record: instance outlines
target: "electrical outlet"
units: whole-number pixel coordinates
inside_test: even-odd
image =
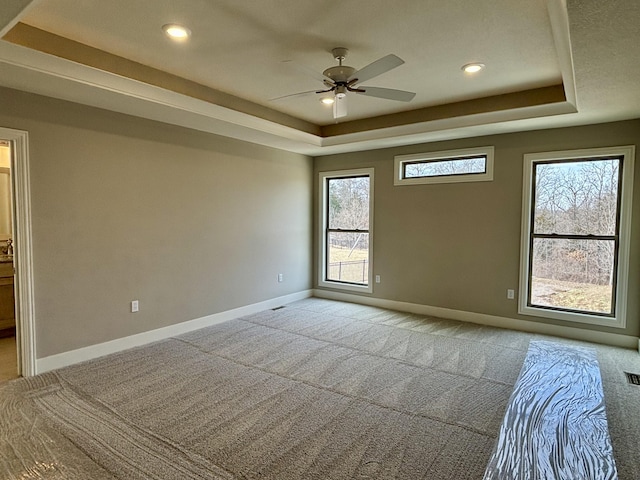
[[[381,282],[381,278],[380,275],[376,275],[375,277],[375,281],[376,283],[380,283]]]
[[[278,282],[282,282],[284,281],[283,276],[282,272],[281,274],[280,272],[278,275]]]
[[[139,311],[139,301],[137,300],[135,300],[131,302],[131,312],[134,313]]]
[[[515,298],[515,293],[514,289],[508,289],[507,292],[507,299],[509,299],[511,300]]]

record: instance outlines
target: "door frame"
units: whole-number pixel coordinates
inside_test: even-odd
[[[26,377],[36,375],[36,345],[34,305],[33,268],[31,221],[28,133],[24,131],[0,127],[0,139],[11,141],[11,172],[13,199],[13,233],[14,239],[15,297],[16,335],[18,362],[18,374]]]

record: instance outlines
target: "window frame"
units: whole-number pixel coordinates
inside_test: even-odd
[[[523,187],[519,290],[518,313],[520,314],[578,323],[621,328],[625,328],[628,284],[631,223],[635,146],[622,146],[525,154],[523,165]],[[612,315],[584,312],[530,305],[529,300],[531,284],[531,263],[534,215],[533,211],[534,205],[534,169],[536,164],[561,163],[599,158],[603,159],[619,157],[621,166],[618,203],[618,226],[615,265],[614,270],[616,274],[613,280],[612,305],[614,310]]]
[[[322,287],[362,293],[373,293],[373,222],[374,216],[373,212],[374,204],[374,168],[355,169],[319,172],[318,219],[318,241],[319,251],[317,269],[318,267],[318,286]],[[331,280],[327,279],[326,267],[327,263],[327,245],[328,217],[326,207],[328,203],[328,180],[333,179],[369,176],[369,225],[368,272],[366,285]]]
[[[493,181],[494,159],[495,148],[491,146],[484,147],[478,147],[434,152],[403,155],[398,155],[394,157],[394,186],[425,184],[456,183],[468,182]],[[405,178],[405,167],[407,164],[426,163],[461,160],[480,157],[485,157],[485,173],[473,173],[430,176]]]

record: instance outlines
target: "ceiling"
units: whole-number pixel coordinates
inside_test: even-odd
[[[391,4],[386,0],[328,0],[304,3],[298,0],[82,0],[10,0],[0,16],[0,85],[55,97],[311,155],[317,155],[489,134],[640,118],[640,28],[640,3],[636,0],[474,0],[471,5],[468,0],[405,0]],[[331,108],[321,104],[317,93],[272,100],[290,94],[324,88],[307,70],[318,72],[337,64],[330,51],[336,46],[350,49],[344,63],[359,69],[392,52],[406,63],[366,82],[367,86],[415,91],[415,99],[406,103],[348,93],[348,116],[334,121]],[[168,40],[161,27],[169,22],[187,26],[193,34],[185,43]],[[483,62],[487,67],[473,76],[460,69],[471,62]]]

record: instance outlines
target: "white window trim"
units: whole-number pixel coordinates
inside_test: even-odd
[[[319,202],[318,217],[319,221],[318,236],[319,253],[318,257],[318,286],[323,287],[348,291],[364,293],[373,293],[373,230],[374,184],[374,168],[359,169],[319,172]],[[326,252],[325,237],[326,221],[324,209],[327,201],[328,190],[326,187],[327,183],[327,179],[334,178],[357,176],[363,176],[368,175],[370,180],[369,201],[369,261],[367,285],[346,284],[341,282],[329,281],[325,279]]]
[[[493,145],[484,147],[479,147],[436,152],[402,155],[398,155],[394,157],[394,186],[425,184],[454,183],[486,181],[493,181],[494,149]],[[482,155],[486,157],[486,169],[485,173],[467,174],[461,174],[442,176],[411,178],[403,178],[403,170],[404,164],[424,160],[454,160],[471,156],[479,156]]]
[[[518,314],[535,316],[586,324],[622,328],[626,327],[626,315],[629,263],[633,184],[635,153],[635,146],[625,146],[525,154],[524,161],[522,215],[521,238],[519,298]],[[527,305],[529,284],[529,261],[530,247],[529,238],[531,225],[532,191],[531,181],[534,163],[538,161],[561,160],[601,157],[603,156],[623,156],[623,164],[620,212],[619,250],[617,264],[617,281],[615,309],[614,317],[606,317],[584,313],[565,312],[534,307]]]

